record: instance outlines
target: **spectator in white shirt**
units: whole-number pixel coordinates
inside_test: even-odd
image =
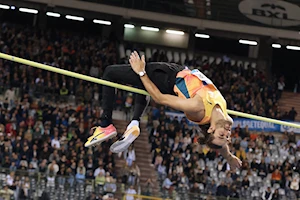
[[[97,175],[101,173],[104,174],[105,174],[105,170],[104,170],[102,165],[98,165],[100,166],[94,171],[94,177],[95,177],[99,176]]]
[[[126,191],[127,195],[126,196],[126,200],[134,200],[135,199],[133,195],[137,194],[136,191],[133,186],[129,186],[131,187]]]
[[[14,182],[15,174],[14,172],[10,172],[9,176],[8,174],[6,178],[6,183],[8,186],[12,186]]]
[[[132,146],[130,146],[127,153],[126,162],[129,167],[133,164],[131,163],[136,160],[135,151]]]
[[[189,133],[186,133],[188,134],[184,137],[183,142],[184,143],[183,148],[184,149],[189,145],[193,142],[192,141]]]
[[[55,176],[59,170],[59,166],[57,165],[56,160],[52,160],[52,162],[48,165],[48,169],[47,173],[49,174],[49,173],[54,175]]]
[[[60,142],[57,136],[55,136],[53,140],[52,138],[51,145],[52,147],[56,149],[60,149]]]
[[[298,191],[299,191],[299,179],[295,178],[294,177],[290,185],[291,190]]]
[[[12,106],[15,98],[15,92],[11,86],[5,93],[4,98],[4,99],[8,101],[9,105]]]
[[[277,84],[278,91],[279,95],[278,93],[278,98],[281,98],[281,96],[285,86],[284,79],[283,75],[282,78],[281,76]]]

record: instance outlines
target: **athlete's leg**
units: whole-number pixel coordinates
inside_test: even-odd
[[[167,63],[152,63],[146,66],[146,70],[149,77],[163,94],[174,94],[173,89],[175,82],[177,73],[184,68],[176,65],[171,65]],[[139,127],[139,121],[146,107],[149,102],[146,100],[146,96],[142,95],[136,95],[134,110],[133,120],[131,122],[127,127],[127,129],[124,134],[122,138],[113,144],[110,149],[112,152],[117,153],[121,152],[127,149],[135,139],[139,136],[140,132]]]
[[[114,138],[117,134],[116,128],[112,124],[112,115],[113,107],[115,99],[115,88],[106,86],[103,86],[102,95],[102,104],[103,112],[101,116],[101,123],[99,127],[95,127],[93,134],[84,145],[87,147],[98,144],[108,139]],[[113,65],[107,67],[104,72],[103,79],[109,81],[122,84],[129,84],[135,87],[142,88],[144,87],[138,75],[132,70],[130,65]]]
[[[133,86],[134,87],[143,88],[143,85],[138,75],[132,70],[130,65],[113,65],[107,67],[104,72],[103,79],[109,81],[122,84],[129,84]],[[102,95],[102,103],[103,113],[101,119],[102,121],[101,126],[104,127],[110,125],[112,122],[112,114],[115,97],[115,88],[106,86],[103,86]]]

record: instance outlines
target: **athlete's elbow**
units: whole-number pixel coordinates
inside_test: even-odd
[[[162,105],[162,101],[163,102],[160,98],[154,97],[153,96],[153,101],[154,99],[155,103],[160,104]]]
[[[153,99],[157,104],[164,105],[165,105],[165,101],[166,102],[164,97],[163,94],[158,94],[154,96],[153,95]]]

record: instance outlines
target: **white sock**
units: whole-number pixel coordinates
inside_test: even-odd
[[[129,125],[128,125],[126,130],[127,130],[134,126],[139,126],[139,121],[137,120],[132,120]]]

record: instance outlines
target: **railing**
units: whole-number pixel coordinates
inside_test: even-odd
[[[16,170],[14,178],[16,184],[14,188],[8,185],[13,191],[13,194],[9,195],[11,200],[19,200],[22,189],[23,189],[28,198],[35,200],[41,199],[58,200],[66,199],[75,200],[82,200],[94,195],[95,196],[112,195],[115,199],[117,195],[117,190],[115,191],[107,190],[107,187],[104,185],[100,186],[95,184],[94,179],[88,179],[77,181],[74,176],[52,176],[48,174],[39,172],[35,173],[31,173],[27,171],[20,170]],[[181,199],[190,200],[199,199],[210,195],[199,193],[195,194],[183,189],[175,191],[175,189],[170,195],[166,195],[167,191],[162,191],[162,194],[158,197],[149,196],[143,195],[137,195],[127,194],[127,190],[128,186],[120,183],[115,183],[116,187],[123,195],[122,199],[126,199],[126,196],[134,196],[135,199],[145,199],[160,200]],[[0,168],[0,185],[3,186],[7,185],[6,178],[12,172],[8,169],[4,168]],[[139,185],[135,187],[136,191],[139,191],[141,187],[145,190],[145,188]],[[0,197],[3,197],[3,193],[0,192]],[[143,194],[145,192],[139,192]]]
[[[7,176],[11,173],[9,169],[0,168],[0,185],[3,186],[7,185],[11,189],[15,192],[11,195],[11,199],[18,200],[23,189],[24,193],[29,197],[34,200],[38,199],[43,196],[44,198],[48,197],[50,199],[79,199],[77,200],[85,199],[93,192],[100,195],[101,191],[97,186],[94,185],[94,179],[76,180],[74,176],[52,176],[48,174],[38,172],[36,173],[31,173],[27,171],[17,170],[16,169],[14,179],[15,185],[8,185],[6,181]],[[0,195],[1,198],[1,192]]]

